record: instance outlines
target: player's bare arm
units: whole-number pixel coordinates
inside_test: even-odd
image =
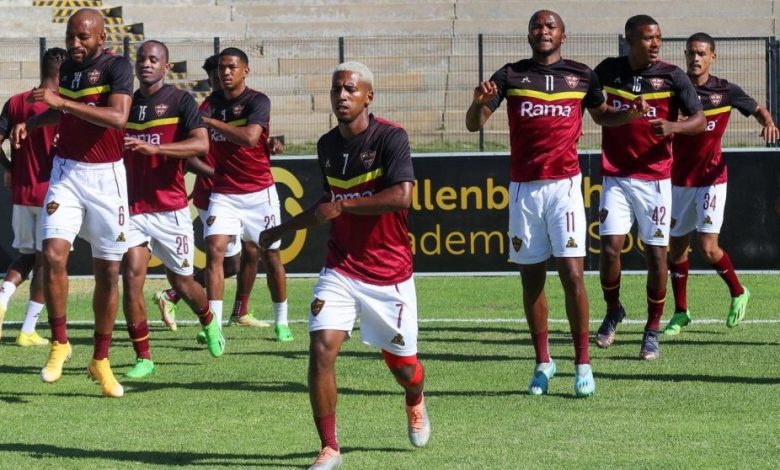
[[[695,135],[704,131],[706,126],[706,119],[702,111],[698,111],[685,119],[681,119],[677,121],[670,121],[663,119],[655,119],[649,121],[652,127],[653,133],[658,136],[667,136],[673,134]]]
[[[599,106],[591,108],[587,108],[594,121],[599,125],[609,127],[615,127],[623,125],[635,119],[642,117],[649,110],[649,106],[645,100],[640,95],[632,101],[627,110],[623,110],[607,105],[605,101]]]
[[[408,209],[411,203],[413,184],[412,182],[399,182],[371,196],[344,200],[339,202],[338,207],[339,214],[343,212],[360,215],[378,215],[399,210]]]
[[[207,154],[209,146],[207,129],[201,127],[191,130],[186,138],[180,141],[156,145],[147,142],[143,140],[127,136],[124,139],[124,144],[126,149],[140,153],[144,155],[163,155],[174,158],[181,158],[200,157]]]
[[[498,87],[494,81],[483,81],[474,90],[474,95],[473,100],[466,114],[466,127],[471,132],[476,132],[486,123],[492,114],[492,111],[485,105],[495,98],[498,94]]]
[[[200,158],[195,157],[187,160],[186,165],[186,170],[196,175],[209,178],[214,176],[215,171],[213,167],[209,165]]]
[[[229,141],[238,145],[251,148],[255,147],[258,143],[261,137],[263,128],[258,124],[251,124],[241,127],[233,126],[216,119],[205,117],[202,119],[208,127],[216,130],[222,134]]]
[[[12,164],[10,160],[7,156],[2,148],[0,148],[0,164],[4,169],[4,175],[9,175],[12,170]],[[0,135],[0,146],[5,141],[5,137]]]
[[[29,132],[39,127],[58,124],[61,114],[61,112],[54,109],[50,109],[41,114],[30,117],[26,122],[19,123],[14,126],[11,133],[11,143],[16,149],[20,148],[21,142],[22,140],[26,139]]]
[[[780,131],[776,126],[771,115],[765,107],[758,105],[756,111],[751,115],[762,125],[761,136],[766,144],[773,143],[780,138]]]
[[[70,100],[59,96],[49,91],[54,96],[49,98],[52,102],[46,101],[42,98],[35,101],[43,101],[50,106],[51,109],[67,112],[79,118],[98,126],[114,129],[123,129],[127,122],[130,112],[132,99],[130,95],[122,94],[113,94],[109,96],[108,102],[108,106],[92,106],[79,102]]]
[[[332,193],[327,192],[321,197],[318,202],[308,208],[299,214],[279,225],[270,228],[262,232],[259,237],[258,244],[261,249],[265,249],[278,240],[285,232],[295,231],[321,224],[323,221],[319,220],[317,213],[322,205],[331,204],[333,198]]]

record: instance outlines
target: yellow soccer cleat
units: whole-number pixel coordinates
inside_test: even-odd
[[[0,338],[2,338],[2,327],[4,319],[5,314],[8,308],[0,303]]]
[[[34,332],[28,334],[23,332],[20,332],[16,339],[16,344],[21,347],[28,347],[45,346],[49,344],[49,340],[46,339],[40,336],[37,332],[33,331]]]
[[[46,365],[41,369],[40,376],[43,381],[48,383],[52,383],[60,379],[62,375],[63,364],[71,358],[72,350],[71,345],[68,343],[61,344],[55,340],[51,345],[49,356]]]
[[[110,366],[109,359],[105,358],[100,360],[91,359],[88,368],[88,376],[93,380],[100,384],[103,395],[109,397],[119,398],[123,396],[124,392],[122,385],[116,380]]]
[[[263,328],[271,327],[270,323],[257,319],[251,314],[241,316],[235,315],[231,316],[229,321],[229,325],[234,325],[246,327]]]

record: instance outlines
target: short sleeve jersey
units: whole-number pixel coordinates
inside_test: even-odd
[[[198,175],[193,186],[192,195],[192,202],[195,207],[204,211],[208,209],[210,196],[213,185],[213,178]],[[215,160],[210,150],[202,159],[205,163],[213,168],[215,165]],[[199,109],[201,113],[208,112],[210,108],[209,99],[208,96],[200,106]]]
[[[124,94],[132,96],[133,80],[132,66],[128,60],[109,51],[105,51],[95,59],[89,59],[80,64],[68,59],[61,65],[59,94],[65,98],[89,105],[103,107],[107,106],[111,94]],[[59,123],[59,137],[57,154],[61,157],[86,163],[106,163],[120,161],[123,149],[123,130],[109,128],[93,124],[66,112],[61,117]]]
[[[603,93],[598,80],[593,71],[585,65],[574,61],[563,59],[551,65],[542,65],[528,58],[512,64],[507,64],[496,72],[490,79],[497,84],[498,94],[487,106],[493,111],[506,99],[510,132],[511,154],[511,180],[515,182],[567,178],[580,173],[576,146],[581,134],[584,108],[600,106],[604,101]]]
[[[727,167],[721,151],[721,143],[733,108],[737,109],[745,116],[749,116],[756,111],[759,104],[738,86],[711,75],[705,84],[695,87],[703,107],[707,123],[705,132],[693,136],[683,135],[675,135],[673,143],[674,157],[672,167],[672,183],[677,186],[687,186],[691,187],[706,186],[727,182]]]
[[[628,177],[647,180],[656,180],[669,178],[671,174],[672,148],[672,137],[654,136],[650,121],[659,118],[676,121],[680,112],[687,116],[694,114],[702,109],[696,91],[685,73],[675,65],[660,61],[641,71],[632,71],[628,57],[607,58],[597,66],[595,71],[607,95],[607,103],[615,108],[626,109],[636,97],[642,96],[651,108],[646,115],[621,126],[602,128],[602,175]]]
[[[155,145],[165,144],[184,140],[192,129],[204,127],[195,101],[189,93],[167,84],[150,96],[144,96],[139,90],[134,94],[130,116],[126,128],[126,135],[140,139]],[[173,211],[187,207],[188,203],[184,177],[185,159],[168,157],[164,155],[146,155],[126,150],[124,156],[124,162],[127,170],[128,192],[128,200],[131,214],[152,212]]]
[[[232,126],[242,127],[253,124],[262,126],[262,134],[256,146],[251,148],[242,146],[229,141],[220,132],[210,129],[210,152],[215,159],[214,192],[226,194],[246,194],[260,191],[274,184],[271,172],[268,142],[270,114],[270,100],[266,95],[247,87],[242,94],[232,100],[227,100],[222,90],[211,93],[210,100],[211,117]]]
[[[398,183],[415,181],[407,133],[404,129],[393,123],[371,116],[367,130],[347,141],[342,137],[337,127],[322,136],[317,144],[318,158],[323,175],[325,192],[331,192],[335,201],[370,196]],[[374,285],[393,285],[404,281],[412,277],[412,254],[408,233],[407,210],[400,210],[379,215],[360,215],[344,213],[331,221],[325,266],[352,278]]]
[[[12,174],[12,204],[31,206],[42,206],[48,188],[48,184],[52,167],[52,146],[56,132],[56,126],[45,126],[34,129],[21,143],[19,150],[11,146]],[[29,103],[28,98],[31,94],[30,90],[11,97],[5,104],[0,115],[0,134],[4,139],[8,139],[14,126],[25,121],[32,116],[40,114],[49,109],[45,103]]]

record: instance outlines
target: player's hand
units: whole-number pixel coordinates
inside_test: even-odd
[[[45,88],[37,88],[32,91],[30,98],[31,101],[36,102],[42,102],[46,104],[51,108],[58,110],[61,110],[65,104],[65,99],[61,97],[48,88],[44,87]]]
[[[498,88],[495,82],[491,81],[484,81],[479,84],[474,90],[473,102],[478,105],[482,105],[486,104],[495,98],[498,94]]]
[[[10,170],[6,169],[3,173],[3,182],[6,189],[12,189],[12,180],[11,176],[12,174]]]
[[[780,131],[773,122],[762,128],[761,133],[761,137],[763,138],[764,142],[768,144],[773,143],[780,138]]]
[[[145,155],[155,155],[159,153],[159,146],[157,145],[150,144],[143,140],[127,136],[124,136],[124,148],[131,151],[139,153]]]
[[[659,136],[668,136],[674,133],[673,127],[673,123],[667,120],[663,119],[655,119],[649,121],[654,135]]]
[[[282,233],[281,226],[275,226],[261,232],[258,241],[258,245],[261,250],[266,250],[275,242],[281,237]]]
[[[21,146],[21,142],[26,139],[28,134],[26,121],[22,123],[19,123],[14,126],[11,133],[11,142],[15,149],[19,149]]]
[[[279,138],[275,137],[270,137],[268,144],[271,155],[276,155],[284,153],[285,149],[285,145]]]
[[[315,211],[315,215],[318,222],[321,223],[334,219],[339,216],[342,212],[342,201],[336,201],[332,202],[328,202],[322,203],[318,205]]]
[[[632,120],[643,116],[649,111],[650,107],[647,103],[642,96],[638,96],[632,101],[627,110],[630,119]]]

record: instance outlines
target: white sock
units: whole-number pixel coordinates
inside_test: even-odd
[[[8,303],[11,297],[14,293],[16,289],[16,285],[10,282],[2,282],[2,286],[0,286],[0,304],[3,308],[7,308]]]
[[[212,312],[216,318],[221,328],[222,325],[222,321],[223,301],[219,300],[209,300],[209,308]]]
[[[22,333],[29,334],[34,333],[38,319],[40,313],[44,307],[44,304],[33,301],[29,301],[25,318],[21,330]]]
[[[286,299],[285,301],[277,303],[273,301],[273,310],[275,322],[276,325],[288,325],[288,320],[287,316],[288,310],[288,304]]]

